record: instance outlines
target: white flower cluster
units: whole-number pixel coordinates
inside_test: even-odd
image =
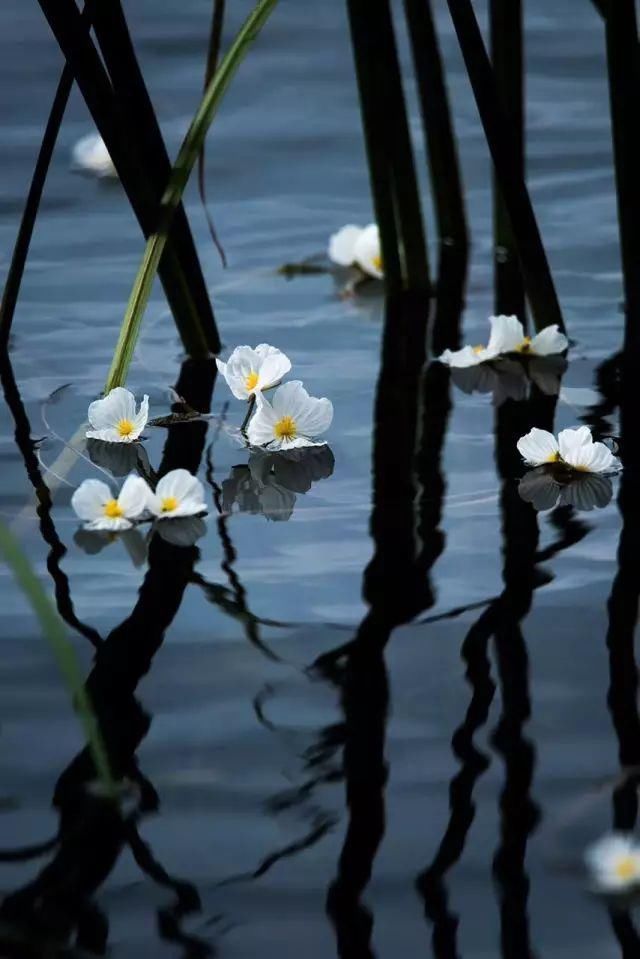
[[[170,520],[175,521],[201,515],[207,511],[202,483],[185,469],[175,469],[161,477],[153,490],[142,477],[132,474],[127,477],[119,493],[115,494],[105,482],[95,479],[85,479],[71,497],[71,505],[87,530],[119,532],[129,529],[137,522],[153,518],[157,524]],[[90,428],[86,433],[87,438],[107,443],[133,443],[139,440],[148,420],[149,411],[148,396],[144,396],[138,410],[134,394],[118,386],[102,399],[91,403],[88,410]]]
[[[354,267],[367,276],[376,279],[382,279],[384,274],[378,226],[373,223],[363,227],[350,224],[343,227],[330,237],[328,251],[329,259],[338,266],[345,267]]]
[[[246,429],[249,445],[274,451],[324,445],[324,441],[317,442],[315,438],[325,432],[331,424],[333,417],[333,407],[330,399],[311,397],[305,389],[301,381],[292,381],[279,385],[282,379],[291,369],[291,363],[288,357],[278,349],[267,344],[259,344],[255,349],[248,346],[236,347],[227,362],[216,360],[218,368],[236,398],[255,402],[255,411]],[[266,399],[263,392],[276,387],[271,401]]]

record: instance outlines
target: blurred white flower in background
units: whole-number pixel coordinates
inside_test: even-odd
[[[632,836],[620,833],[604,837],[590,847],[585,854],[585,859],[595,890],[606,893],[620,893],[640,885],[640,848]]]
[[[330,237],[328,250],[328,254],[331,261],[342,267],[357,266],[363,273],[378,280],[384,276],[379,234],[377,224],[370,224],[364,228],[354,225],[346,225]]]
[[[75,168],[95,175],[101,178],[117,178],[118,175],[105,143],[100,135],[96,133],[91,133],[78,140],[72,149],[72,161]]]

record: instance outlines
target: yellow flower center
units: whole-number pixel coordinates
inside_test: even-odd
[[[483,350],[484,352],[485,346],[481,344],[480,345],[476,345],[472,347],[472,349],[475,354],[480,354]]]
[[[561,458],[560,454],[558,451],[548,456],[545,462],[552,463],[556,463],[560,462]]]
[[[521,342],[516,349],[516,352],[522,353],[526,353],[531,351],[531,337],[526,336]]]
[[[111,518],[118,518],[124,515],[123,511],[116,499],[111,499],[104,504],[103,511],[104,516]]]
[[[163,513],[172,512],[178,507],[179,503],[177,498],[173,496],[169,496],[162,499],[161,504],[161,510]]]
[[[638,875],[638,863],[634,857],[627,855],[628,856],[623,856],[615,863],[614,870],[617,877],[623,881],[632,879]]]
[[[253,371],[245,378],[245,386],[249,391],[254,389],[258,383],[259,377],[258,373]]]
[[[383,263],[381,255],[378,254],[372,258],[372,264],[375,270],[379,272],[383,272]]]
[[[295,421],[291,416],[283,416],[274,426],[274,434],[279,439],[294,439],[297,434],[297,429]]]
[[[119,435],[123,437],[127,437],[134,431],[135,427],[133,422],[127,419],[122,419],[117,423],[117,428]]]

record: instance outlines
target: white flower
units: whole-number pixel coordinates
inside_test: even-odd
[[[77,168],[95,174],[99,177],[117,177],[117,172],[103,139],[96,132],[82,137],[72,148],[72,162]]]
[[[140,477],[130,475],[125,481],[119,495],[115,498],[109,486],[100,480],[87,479],[76,489],[71,499],[72,507],[80,519],[85,520],[84,527],[89,530],[109,530],[113,531],[129,529],[133,521],[144,513],[150,492],[146,482]]]
[[[518,353],[529,356],[548,356],[564,352],[568,347],[568,340],[559,330],[557,325],[546,327],[533,338],[525,336],[522,324],[516,316],[498,315],[489,318],[491,329],[488,345],[466,346],[457,351],[445,350],[438,360],[452,367],[469,367],[493,360],[499,356],[511,353]]]
[[[107,442],[133,442],[139,438],[147,422],[149,410],[148,396],[144,395],[139,411],[136,411],[136,403],[134,395],[128,390],[122,387],[115,387],[103,399],[92,402],[89,406],[88,413],[88,420],[93,429],[86,432],[87,438],[97,439]]]
[[[347,225],[330,237],[328,252],[329,258],[338,265],[346,267],[355,265],[368,275],[379,279],[383,277],[383,266],[380,245],[379,231],[376,224],[370,224],[363,228],[353,225]]]
[[[592,880],[598,890],[611,893],[620,892],[640,884],[640,848],[628,834],[614,834],[602,838],[587,850],[585,858]]]
[[[556,463],[581,472],[596,473],[605,473],[619,469],[619,461],[603,443],[599,442],[594,443],[588,426],[583,426],[577,429],[566,429],[560,432],[557,439],[549,432],[535,428],[518,440],[517,447],[527,464],[533,466]]]
[[[324,445],[314,442],[313,438],[326,431],[331,424],[333,417],[333,405],[327,398],[311,398],[300,381],[291,381],[279,387],[275,392],[272,405],[259,393],[258,398],[258,407],[248,426],[247,436],[251,446],[267,446],[272,450],[282,450],[312,446]]]
[[[192,516],[206,512],[207,508],[205,501],[204,488],[200,480],[185,469],[175,469],[164,475],[157,483],[155,493],[149,492],[147,507],[153,515],[162,520],[180,517]]]
[[[251,397],[278,384],[291,369],[291,363],[288,357],[278,349],[267,344],[260,344],[254,349],[248,346],[240,346],[235,348],[226,364],[217,358],[216,362],[219,371],[225,379],[234,396],[239,399],[247,400]]]

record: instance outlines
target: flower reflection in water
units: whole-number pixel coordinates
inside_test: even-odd
[[[551,396],[558,395],[560,388],[561,378],[568,364],[564,356],[552,356],[532,356],[520,359],[503,358],[469,367],[451,367],[451,378],[454,385],[466,393],[492,393],[494,406],[499,406],[508,399],[519,401],[526,399],[530,385],[533,384],[545,394]]]
[[[543,466],[528,471],[521,480],[518,488],[521,498],[532,505],[537,511],[547,511],[557,506],[572,506],[579,510],[587,511],[597,508],[603,508],[612,500],[613,488],[610,478],[600,474],[559,470],[550,466]]]
[[[229,476],[222,484],[222,507],[225,512],[231,512],[236,508],[239,512],[261,513],[268,519],[275,521],[286,521],[291,517],[296,501],[296,495],[308,492],[313,484],[332,475],[334,467],[334,456],[327,444],[319,447],[309,447],[274,453],[253,450],[249,457],[248,464],[233,467]]]

